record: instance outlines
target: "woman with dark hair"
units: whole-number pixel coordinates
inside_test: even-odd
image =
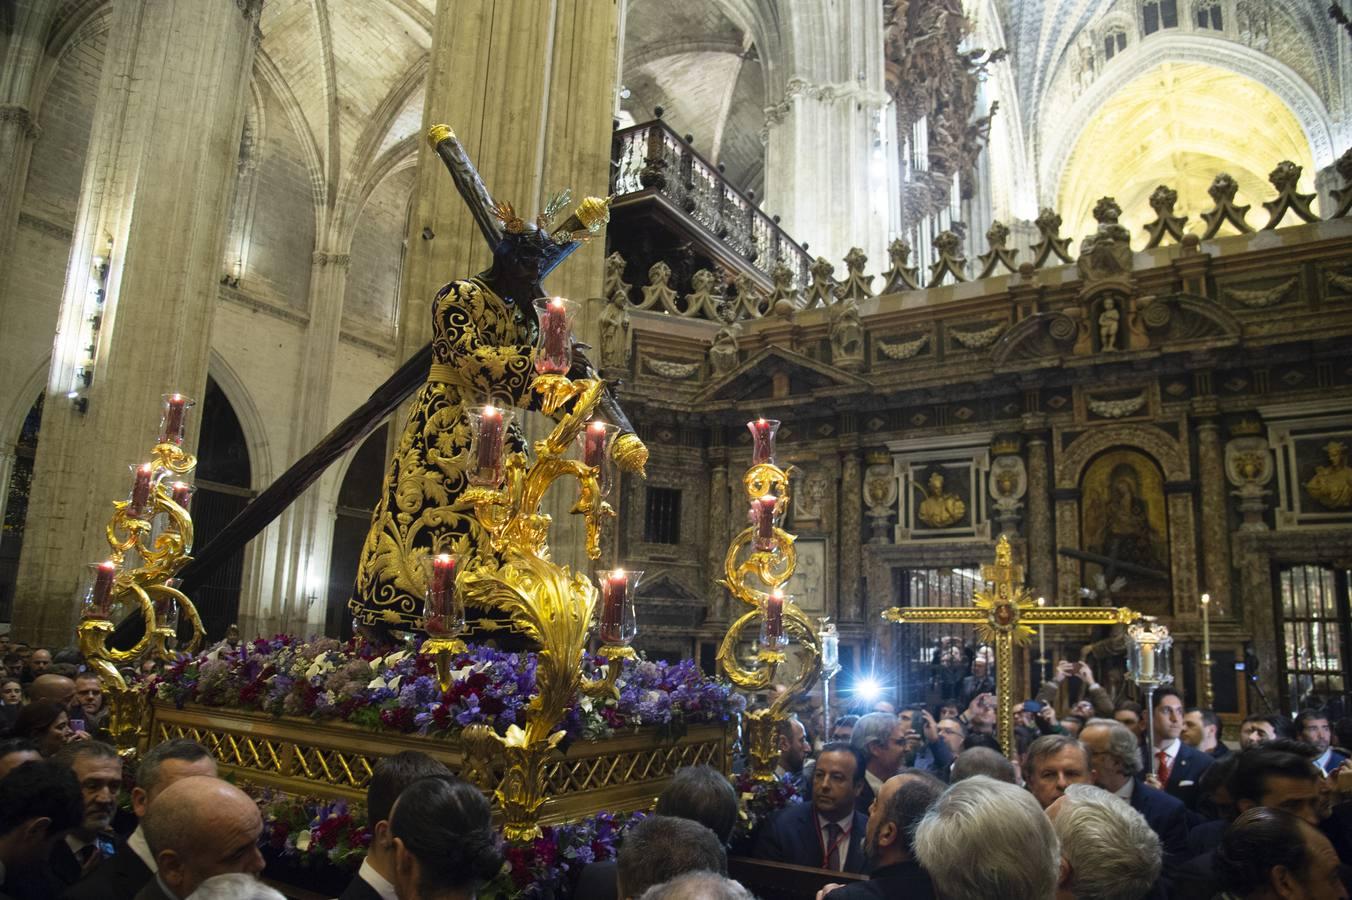
[[[430,776],[413,781],[399,796],[391,815],[390,826],[395,849],[395,886],[400,900],[473,900],[479,887],[498,873],[503,863],[488,803],[476,787],[451,776]]]
[[[44,758],[51,758],[68,742],[74,738],[66,710],[52,700],[38,700],[24,707],[16,717],[11,736],[32,741]]]
[[[11,733],[14,724],[23,705],[23,692],[21,680],[17,676],[12,678],[6,677],[0,679],[0,734],[7,735]]]

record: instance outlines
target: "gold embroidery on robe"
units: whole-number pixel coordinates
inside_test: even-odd
[[[532,341],[524,322],[509,305],[476,279],[450,282],[438,292],[433,304],[433,376],[418,392],[383,482],[382,489],[362,551],[350,610],[361,624],[387,623],[396,627],[421,629],[424,586],[423,561],[427,555],[444,552],[472,552],[484,559],[492,558],[487,536],[471,525],[472,513],[450,509],[467,486],[465,471],[471,437],[467,410],[490,401],[498,405],[524,406],[532,376]],[[518,431],[508,432],[508,453],[524,450]]]

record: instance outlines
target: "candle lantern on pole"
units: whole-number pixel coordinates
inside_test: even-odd
[[[1155,746],[1153,707],[1153,697],[1157,688],[1172,684],[1171,657],[1172,638],[1167,627],[1157,622],[1153,616],[1143,616],[1127,628],[1127,673],[1129,678],[1146,691],[1147,699],[1145,713],[1148,724],[1148,741],[1151,748]]]

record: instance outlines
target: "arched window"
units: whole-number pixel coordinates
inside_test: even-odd
[[[1121,26],[1113,26],[1104,33],[1104,53],[1105,61],[1124,50],[1127,45],[1127,37],[1126,30]]]
[[[191,509],[195,529],[194,544],[198,549],[205,546],[252,500],[250,458],[240,422],[228,399],[210,376],[201,408],[201,427],[195,483],[197,490],[193,497]],[[243,547],[228,562],[218,568],[196,591],[193,597],[206,629],[209,641],[222,639],[229,625],[237,621],[243,574]]]
[[[6,491],[2,526],[0,526],[0,621],[12,621],[12,607],[24,534],[36,452],[42,416],[44,396],[40,394],[26,417],[13,446],[14,458],[7,485],[3,486]]]
[[[1219,31],[1223,30],[1222,9],[1220,0],[1199,0],[1194,7],[1194,16],[1196,24],[1199,29],[1215,30]]]
[[[347,611],[347,602],[352,594],[362,547],[371,522],[372,512],[380,496],[384,475],[388,429],[387,423],[370,435],[358,450],[345,474],[339,492],[330,559],[325,624],[325,634],[346,639],[352,636],[352,617]]]
[[[1143,5],[1143,33],[1147,35],[1165,28],[1175,28],[1179,25],[1177,0],[1146,0]]]

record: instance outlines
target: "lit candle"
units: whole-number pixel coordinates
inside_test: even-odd
[[[599,421],[592,421],[588,425],[585,435],[583,456],[585,465],[592,467],[599,467],[603,465],[605,453],[607,433],[606,423]]]
[[[764,634],[766,644],[771,645],[781,643],[783,636],[783,620],[784,594],[782,589],[776,588],[766,597]]]
[[[1147,681],[1153,680],[1155,668],[1154,652],[1156,644],[1153,635],[1148,637],[1142,636],[1139,642],[1140,646],[1140,678]]]
[[[774,465],[775,445],[775,438],[780,422],[776,420],[768,420],[762,417],[747,423],[747,427],[751,432],[753,439],[752,465],[767,464]]]
[[[602,585],[602,610],[600,626],[600,636],[603,642],[609,644],[621,643],[624,639],[623,630],[623,614],[628,586],[628,575],[623,569],[616,569],[603,576]]]
[[[754,501],[752,507],[756,525],[755,549],[762,552],[774,549],[775,545],[774,535],[775,513],[778,500],[774,495],[767,494]]]
[[[1045,648],[1045,626],[1040,623],[1038,628],[1039,644],[1039,658],[1038,660],[1039,666],[1044,666],[1047,660]],[[1044,597],[1038,597],[1036,602],[1039,608],[1044,607],[1046,602]],[[1038,677],[1042,677],[1041,671]]]
[[[566,374],[570,364],[569,329],[566,304],[561,298],[555,297],[539,305],[540,337],[540,349],[536,364],[536,370],[542,374]]]
[[[832,672],[839,667],[839,635],[834,625],[827,625],[821,636],[821,656],[823,669],[827,672]]]
[[[1201,597],[1202,618],[1203,630],[1203,656],[1204,662],[1209,666],[1210,660],[1209,608],[1211,599],[1209,593],[1204,593]]]
[[[146,511],[146,507],[151,494],[152,486],[153,466],[149,463],[144,463],[135,469],[135,478],[131,496],[131,510],[133,514],[139,515]]]
[[[480,413],[477,453],[477,463],[479,483],[496,485],[500,479],[499,471],[501,467],[504,436],[504,423],[502,411],[492,406],[485,406]]]
[[[111,560],[106,560],[95,566],[95,576],[91,591],[89,611],[93,618],[108,618],[111,607],[111,593],[117,570],[117,564]]]
[[[456,558],[447,553],[435,555],[432,560],[432,573],[425,612],[425,629],[429,634],[438,635],[454,633],[459,630],[459,623],[453,609],[455,586]]]
[[[181,507],[186,511],[190,505],[193,492],[193,486],[187,482],[179,481],[174,481],[171,486],[171,498],[174,503]]]
[[[187,398],[180,394],[176,393],[166,396],[161,433],[159,443],[171,443],[178,445],[182,443],[184,436],[185,415],[188,402]]]

